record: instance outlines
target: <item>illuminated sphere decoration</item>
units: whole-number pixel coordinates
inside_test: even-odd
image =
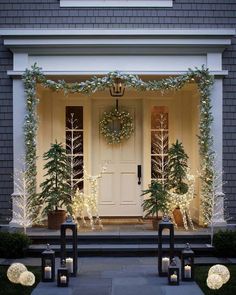
[[[218,274],[212,274],[208,276],[207,281],[207,285],[210,289],[215,290],[217,290],[221,288],[223,284],[223,282],[221,278]]]
[[[20,263],[15,263],[11,264],[7,271],[7,276],[9,280],[13,283],[18,284],[19,282],[19,278],[21,274],[22,273],[26,271],[27,271],[27,269],[24,264]]]
[[[230,273],[227,267],[223,265],[219,264],[217,264],[213,266],[209,269],[208,276],[213,275],[211,274],[216,274],[220,276],[222,280],[223,284],[225,284],[229,281],[230,277]]]
[[[35,277],[33,273],[28,271],[26,271],[22,273],[21,274],[19,278],[20,285],[21,283],[24,286],[32,286],[35,282]]]

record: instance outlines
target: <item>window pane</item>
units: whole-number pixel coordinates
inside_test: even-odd
[[[83,106],[66,106],[66,120],[65,124],[66,128],[66,149],[69,163],[72,168],[72,177],[70,180],[71,185],[74,189],[78,188],[82,190],[84,185],[83,182],[83,167],[84,163],[83,159]]]
[[[81,106],[67,106],[66,109],[66,125],[67,129],[83,129],[83,107]]]
[[[151,129],[168,129],[168,108],[164,106],[155,106],[152,108],[151,119]]]
[[[168,107],[164,106],[155,106],[152,108],[151,119],[151,145],[150,149],[151,153],[151,178],[161,181],[165,180],[167,176],[166,174],[168,157],[169,137],[169,133],[168,126],[169,128],[168,115]]]

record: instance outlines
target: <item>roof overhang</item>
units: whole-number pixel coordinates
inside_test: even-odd
[[[104,54],[108,53],[131,54],[158,54],[160,53],[171,54],[177,51],[176,50],[180,51],[184,54],[215,52],[223,52],[227,47],[231,45],[231,39],[235,34],[235,29],[142,29],[108,29],[104,30],[94,29],[61,29],[0,29],[0,35],[4,40],[4,45],[9,48],[12,52],[28,52],[28,54],[58,54],[56,53],[79,54]]]

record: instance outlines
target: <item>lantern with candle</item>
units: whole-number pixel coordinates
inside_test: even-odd
[[[168,269],[168,281],[169,285],[179,285],[179,267],[178,267],[176,262],[174,258],[173,258]]]
[[[62,260],[61,266],[62,267],[58,268],[57,275],[57,286],[60,287],[68,287],[69,281],[69,274],[68,269],[67,269],[65,264],[65,260]]]
[[[182,281],[193,281],[194,279],[194,253],[190,247],[189,243],[187,243],[185,249],[182,251],[181,256],[181,265]]]
[[[158,268],[159,276],[168,276],[168,269],[170,264],[170,260],[174,258],[174,226],[167,216],[164,216],[162,220],[159,224],[158,235]],[[169,230],[169,248],[167,253],[163,251],[163,230],[165,230],[165,229]]]
[[[42,252],[41,259],[41,265],[42,271],[41,269],[42,277],[42,281],[45,282],[53,282],[55,279],[55,252],[51,249],[49,244],[47,244],[47,246],[46,250]]]
[[[61,261],[65,260],[65,265],[67,268],[70,276],[76,276],[77,274],[77,260],[78,256],[77,249],[77,224],[73,222],[73,220],[69,217],[68,217],[65,223],[61,224]],[[68,254],[68,250],[66,246],[67,246],[68,239],[66,239],[67,230],[71,230],[72,232],[72,253]]]

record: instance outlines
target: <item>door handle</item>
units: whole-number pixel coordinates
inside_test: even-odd
[[[142,166],[141,165],[137,165],[137,171],[138,181],[138,185],[141,185],[142,169]]]

